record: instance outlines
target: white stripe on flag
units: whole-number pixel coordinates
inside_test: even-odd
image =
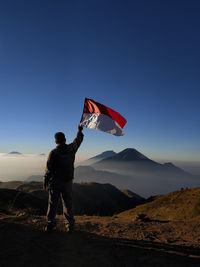
[[[115,121],[110,117],[104,114],[96,113],[84,113],[82,117],[82,119],[80,125],[91,129],[99,130],[118,136],[123,136],[124,134],[124,133],[123,129],[119,126],[117,122]]]

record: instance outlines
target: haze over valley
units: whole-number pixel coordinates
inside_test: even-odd
[[[83,161],[79,160],[76,161],[75,178],[75,182],[86,182],[109,183],[120,189],[129,189],[145,197],[148,197],[152,195],[162,194],[185,187],[196,187],[200,185],[200,175],[198,175],[198,163],[190,163],[182,162],[182,164],[176,165],[170,162],[160,163],[149,158],[147,156],[132,148],[128,148],[118,153],[112,150],[105,151],[95,156]],[[32,181],[30,180],[41,181],[46,163],[47,157],[44,153],[38,154],[23,154],[17,151],[13,151],[9,153],[0,153],[0,181],[25,180]],[[194,173],[190,172],[193,165]],[[184,166],[189,167],[184,169]]]

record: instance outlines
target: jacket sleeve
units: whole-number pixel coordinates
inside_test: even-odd
[[[82,132],[83,131],[78,131],[77,135],[72,144],[72,145],[74,152],[78,152],[77,151],[81,144],[83,140],[84,136]]]
[[[48,184],[48,183],[52,177],[55,167],[55,155],[53,151],[52,150],[49,154],[46,165],[44,179],[44,183]]]

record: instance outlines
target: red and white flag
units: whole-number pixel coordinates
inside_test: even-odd
[[[94,129],[106,132],[117,136],[121,136],[124,135],[123,127],[125,126],[126,122],[127,122],[125,118],[123,117],[117,112],[106,106],[94,101],[95,100],[85,98],[85,100],[83,112],[82,117],[80,123],[80,125],[85,127],[87,128]]]

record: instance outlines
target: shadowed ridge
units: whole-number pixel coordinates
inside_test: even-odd
[[[130,190],[126,189],[122,189],[124,190],[121,190],[125,195],[132,199],[137,203],[140,204],[144,203],[145,199],[146,198],[144,198],[139,195],[135,193]]]
[[[167,169],[171,171],[176,172],[180,174],[181,173],[184,175],[192,175],[192,174],[184,170],[179,167],[175,166],[173,163],[169,162],[165,163],[162,165]]]
[[[94,215],[111,216],[116,213],[135,207],[138,203],[138,199],[132,198],[132,199],[118,189],[114,186],[108,183],[101,184],[92,182],[90,183],[74,183],[73,187],[74,195],[73,193],[74,203],[74,211],[76,215],[83,215],[81,214]],[[16,185],[16,182],[13,182],[13,187],[18,190],[13,190],[4,188],[0,189],[0,208],[6,210],[10,210],[10,207],[13,212],[18,212],[23,210],[24,212],[28,209],[31,214],[31,210],[35,211],[36,210],[41,214],[45,214],[48,196],[47,191],[42,190],[43,188],[42,183],[36,182],[26,182],[23,184]],[[62,208],[60,204],[57,212],[62,213]],[[8,185],[11,186],[11,183]]]

